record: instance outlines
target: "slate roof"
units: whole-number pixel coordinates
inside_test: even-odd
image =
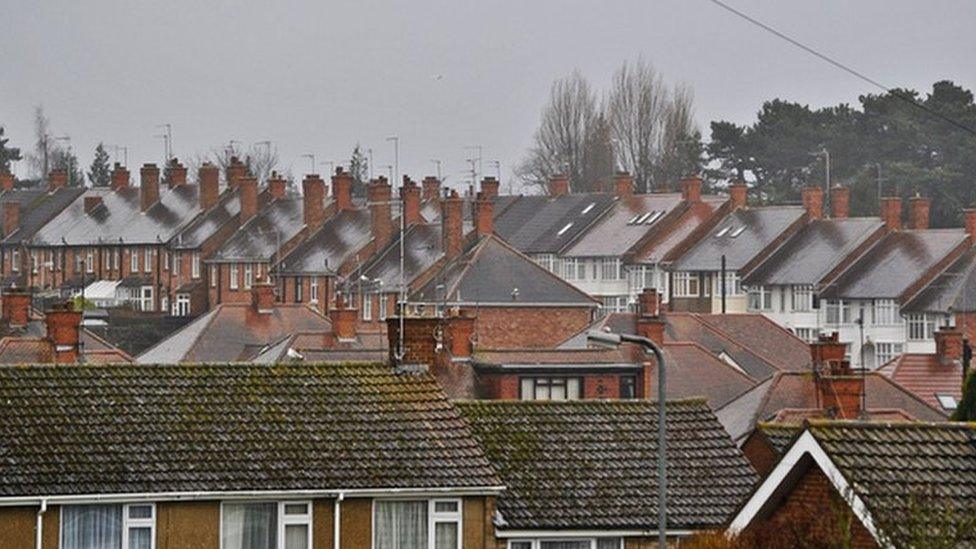
[[[571,257],[622,256],[641,240],[653,228],[657,227],[668,213],[682,204],[682,195],[678,193],[659,193],[655,194],[636,194],[623,197],[615,201],[610,209],[563,252],[562,256]]]
[[[802,425],[787,424],[771,422],[764,422],[757,425],[756,430],[761,433],[769,443],[775,453],[781,456],[800,432],[801,433],[803,429]]]
[[[898,231],[889,233],[841,274],[821,293],[821,297],[828,299],[844,298],[861,299],[883,298],[898,299],[929,271],[966,242],[968,237],[962,229],[930,229],[913,231]]]
[[[301,196],[290,195],[283,198],[270,201],[260,208],[254,216],[238,228],[236,232],[227,239],[207,261],[216,262],[259,261],[273,260],[279,248],[287,243],[304,228],[303,203]]]
[[[889,377],[902,386],[933,407],[950,415],[954,410],[944,408],[936,395],[951,396],[958,404],[962,398],[963,368],[960,360],[949,360],[934,354],[906,353],[898,356],[877,371]]]
[[[287,365],[202,364],[198,365],[112,366],[29,366],[0,368],[0,470],[0,497],[84,494],[121,494],[208,491],[322,490],[344,488],[434,488],[493,487],[501,485],[469,428],[429,375],[394,375],[385,365]]]
[[[370,213],[367,209],[341,210],[326,220],[320,229],[311,235],[291,252],[284,257],[279,267],[282,273],[291,274],[333,273],[357,254],[371,239],[371,222]],[[368,257],[361,257],[360,261],[366,261]]]
[[[388,359],[387,339],[384,333],[358,333],[354,341],[340,341],[331,333],[299,333],[286,335],[278,341],[268,345],[250,361],[254,363],[267,364],[327,362],[331,363],[344,362],[382,362]],[[296,352],[300,357],[291,355]]]
[[[588,295],[545,269],[492,234],[483,238],[462,255],[448,264],[425,285],[412,295],[411,300],[423,302],[439,302],[513,305],[538,304],[596,307],[600,304]]]
[[[584,401],[469,401],[457,403],[507,488],[496,500],[502,529],[628,529],[655,530],[657,518],[656,443],[657,408],[649,401]],[[669,468],[668,491],[668,527],[672,529],[716,528],[725,522],[748,493],[756,478],[755,473],[702,400],[667,402],[667,425]]]
[[[970,247],[951,265],[942,273],[936,277],[902,307],[902,312],[920,312],[944,313],[971,312],[976,311],[976,247]]]
[[[608,194],[588,193],[586,194],[570,194],[556,197],[544,196],[523,196],[507,198],[505,203],[497,202],[495,207],[502,210],[494,215],[494,232],[515,248],[525,254],[556,253],[561,251],[615,203],[615,196]]]
[[[839,264],[843,261],[863,243],[884,227],[882,222],[875,218],[814,219],[788,239],[781,247],[742,280],[745,285],[767,285],[818,284]]]
[[[84,187],[61,187],[52,192],[47,189],[21,189],[7,190],[0,193],[0,203],[16,202],[20,204],[20,221],[18,229],[10,235],[6,235],[3,239],[3,244],[19,244],[30,240],[44,224],[49,221],[85,192]]]
[[[718,271],[721,267],[721,256],[726,255],[726,269],[735,270],[743,268],[804,216],[805,210],[798,206],[769,206],[757,208],[742,208],[735,210],[719,223],[702,239],[674,262],[673,269],[683,271]]]
[[[635,262],[656,263],[672,261],[680,246],[701,225],[707,221],[722,205],[725,201],[725,197],[703,196],[701,201],[690,204],[671,224],[662,234],[656,235],[646,247],[633,257]]]
[[[62,237],[69,245],[86,245],[97,242],[131,244],[152,244],[167,242],[199,213],[198,188],[197,184],[186,184],[171,188],[161,184],[159,200],[145,212],[141,212],[140,187],[126,187],[115,191],[103,188],[88,189],[35,234],[32,243],[38,245],[63,245]],[[84,207],[84,197],[97,196],[102,198],[103,203],[90,213],[86,213]]]
[[[443,257],[442,234],[440,223],[416,224],[408,228],[404,242],[404,280],[408,286],[416,278],[432,267]],[[348,277],[349,281],[364,276],[372,280],[379,280],[386,291],[396,291],[399,284],[399,261],[400,237],[398,231],[388,244],[373,257],[364,267]]]
[[[234,188],[222,192],[216,205],[201,214],[187,226],[176,235],[173,244],[176,249],[193,249],[201,247],[207,239],[214,235],[219,229],[235,219],[240,211],[239,189]]]

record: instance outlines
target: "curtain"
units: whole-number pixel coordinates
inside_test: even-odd
[[[129,544],[126,549],[149,549],[152,547],[151,528],[147,527],[130,527],[129,530],[128,540]]]
[[[242,504],[225,504],[223,510],[223,529],[224,549],[272,549],[276,546],[277,526],[277,503],[244,503]]]
[[[62,549],[120,549],[122,541],[122,505],[72,505],[63,507],[61,528],[62,536]]]
[[[375,549],[427,549],[427,501],[377,501],[375,515]]]
[[[578,541],[544,541],[540,542],[540,549],[590,549],[590,540],[580,540]]]
[[[308,549],[308,538],[309,534],[307,525],[301,524],[285,525],[285,549]]]
[[[457,549],[458,545],[458,524],[455,522],[437,522],[435,525],[435,549]]]

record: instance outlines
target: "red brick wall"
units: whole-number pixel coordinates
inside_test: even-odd
[[[779,457],[762,432],[755,430],[748,438],[742,447],[742,452],[761,478],[764,478],[777,462]]]
[[[560,343],[584,329],[590,323],[592,309],[583,307],[480,307],[476,309],[472,307],[464,309],[466,313],[477,316],[477,335],[478,347],[485,349],[498,348],[527,348],[550,347]]]

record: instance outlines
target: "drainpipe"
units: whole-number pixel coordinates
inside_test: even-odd
[[[334,523],[334,549],[340,549],[340,539],[341,503],[344,499],[344,493],[339,491],[334,503],[334,515],[333,519]]]
[[[47,499],[43,498],[40,501],[40,507],[36,517],[36,531],[35,535],[36,545],[36,549],[42,549],[43,529],[43,515],[47,509]]]

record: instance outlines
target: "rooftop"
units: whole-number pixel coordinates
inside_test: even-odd
[[[721,257],[726,257],[726,268],[732,270],[740,270],[803,218],[805,210],[798,206],[767,206],[756,208],[741,208],[733,211],[696,244],[674,262],[674,269],[685,271],[717,271],[721,269]]]
[[[283,258],[280,268],[281,272],[288,274],[326,273],[334,272],[351,259],[355,259],[357,253],[371,240],[370,219],[370,212],[364,208],[354,210],[342,210],[327,219],[319,230],[312,234],[291,252]],[[364,256],[361,260],[367,260]]]
[[[3,244],[17,244],[30,241],[41,228],[85,192],[84,187],[61,187],[52,192],[46,188],[6,190],[0,193],[0,203],[16,202],[20,204],[19,228],[10,235],[4,235]]]
[[[243,224],[213,255],[209,260],[217,262],[250,261],[269,261],[275,257],[279,249],[297,235],[304,228],[303,205],[302,198],[293,195],[265,203],[252,218]],[[262,193],[262,197],[267,195]]]
[[[959,313],[976,312],[976,247],[970,247],[951,265],[945,271],[935,278],[904,305],[903,311],[908,312]]]
[[[530,196],[507,197],[502,201],[497,202],[494,220],[494,231],[513,247],[526,254],[560,253],[609,208],[613,206],[616,199],[612,194],[588,193],[586,194],[571,194],[555,197],[534,195]]]
[[[668,213],[682,205],[682,197],[680,193],[661,193],[659,194],[637,194],[622,197],[615,201],[610,209],[562,253],[565,257],[623,256],[653,229],[659,225]]]
[[[961,360],[946,360],[936,354],[906,353],[898,356],[877,371],[889,377],[902,386],[933,407],[951,415],[962,398],[962,387],[964,376]]]

